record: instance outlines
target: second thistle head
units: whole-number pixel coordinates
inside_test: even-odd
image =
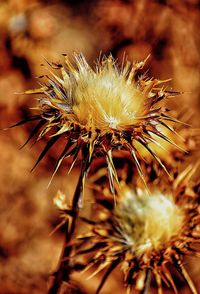
[[[167,185],[161,178],[153,183],[151,183],[149,196],[144,189],[132,185],[128,185],[124,182],[120,182],[115,205],[112,200],[112,195],[103,195],[98,200],[92,220],[84,217],[82,219],[89,227],[88,231],[74,239],[74,248],[75,254],[72,261],[79,256],[84,256],[84,271],[90,271],[89,279],[104,270],[103,276],[96,293],[100,293],[105,282],[115,269],[121,270],[123,274],[123,280],[128,294],[133,293],[151,293],[151,286],[155,285],[155,281],[159,293],[164,293],[165,288],[171,289],[177,294],[179,290],[173,275],[177,270],[187,283],[191,293],[197,294],[198,292],[184,265],[184,257],[187,256],[199,257],[199,239],[200,233],[199,226],[200,222],[199,213],[199,181],[194,180],[193,176],[197,169],[198,165],[190,165],[178,174],[174,175],[173,179],[169,180]]]

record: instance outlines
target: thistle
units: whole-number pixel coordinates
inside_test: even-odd
[[[106,57],[99,59],[94,70],[89,66],[82,54],[74,54],[74,64],[71,63],[65,54],[65,65],[50,63],[48,64],[55,70],[50,70],[50,76],[46,76],[47,82],[42,84],[40,89],[32,90],[25,92],[28,94],[36,93],[42,96],[39,101],[37,108],[39,113],[17,124],[17,125],[36,120],[38,122],[28,139],[26,143],[36,136],[36,141],[48,134],[48,141],[44,149],[40,155],[34,167],[36,166],[49,150],[61,137],[65,138],[66,142],[65,146],[57,161],[52,177],[52,179],[64,159],[68,157],[73,157],[72,164],[70,170],[74,165],[80,153],[82,153],[82,170],[81,175],[82,179],[81,184],[83,186],[88,169],[93,158],[97,156],[104,156],[106,160],[107,164],[111,192],[115,194],[114,187],[114,182],[118,182],[117,173],[113,161],[113,150],[125,150],[130,153],[141,177],[143,178],[143,173],[139,162],[140,154],[139,144],[156,159],[165,170],[165,166],[161,161],[154,149],[150,147],[150,143],[161,147],[160,138],[169,143],[176,145],[163,130],[167,130],[167,133],[175,133],[174,129],[170,126],[170,122],[178,122],[175,118],[169,116],[168,111],[165,107],[166,98],[178,93],[167,91],[165,87],[160,85],[166,82],[151,78],[141,74],[141,70],[144,66],[146,61],[135,63],[125,62],[124,66],[118,67],[112,56]],[[59,71],[58,75],[55,71]]]
[[[159,183],[151,183],[150,191],[150,195],[140,188],[133,188],[120,181],[120,187],[117,194],[116,205],[113,205],[112,197],[103,197],[103,200],[99,199],[100,206],[98,216],[93,220],[83,219],[92,229],[84,235],[77,237],[74,247],[76,248],[75,258],[80,255],[90,256],[86,260],[84,270],[95,269],[91,277],[105,269],[105,273],[99,286],[96,293],[99,293],[108,277],[116,267],[120,267],[124,275],[124,282],[127,287],[127,293],[131,293],[132,290],[137,290],[147,294],[152,277],[156,281],[159,294],[163,293],[163,284],[174,290],[174,293],[179,293],[176,287],[169,265],[173,266],[180,272],[187,283],[192,293],[197,294],[197,290],[185,268],[183,262],[184,255],[200,256],[199,248],[196,246],[199,242],[200,233],[199,229],[200,217],[198,205],[199,199],[200,185],[191,181],[191,177],[197,168],[191,165],[169,181],[167,186],[159,179]]]

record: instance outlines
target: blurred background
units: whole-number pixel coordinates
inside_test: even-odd
[[[121,62],[125,53],[129,60],[142,60],[150,54],[147,67],[149,75],[162,79],[172,78],[170,85],[171,89],[185,93],[174,98],[172,103],[175,108],[189,111],[189,115],[192,119],[191,123],[199,128],[200,100],[200,1],[196,0],[123,0],[51,0],[0,0],[0,106],[1,116],[0,127],[4,128],[28,116],[35,103],[34,97],[19,94],[26,90],[38,86],[36,77],[46,73],[45,68],[40,66],[45,59],[56,62],[62,61],[61,54],[66,53],[70,55],[75,51],[83,53],[92,66],[101,52],[106,54],[110,53]],[[59,214],[53,203],[53,198],[59,189],[71,198],[77,179],[77,165],[71,174],[67,176],[67,164],[62,166],[49,189],[46,188],[48,184],[56,157],[57,150],[52,150],[32,174],[30,170],[45,143],[41,141],[32,148],[26,147],[22,150],[18,150],[27,138],[31,128],[31,124],[25,126],[0,132],[0,152],[1,156],[0,177],[0,294],[9,294],[47,293],[47,284],[49,275],[56,269],[63,241],[62,229],[51,236],[50,233],[60,221]],[[116,281],[117,272],[108,286],[103,289],[102,293],[109,294],[111,289],[117,293],[123,293]],[[96,286],[96,278],[88,285],[80,276],[80,283],[83,293],[93,293]],[[196,260],[191,261],[190,272],[197,284],[200,265]],[[181,293],[190,293],[187,288],[181,287]]]

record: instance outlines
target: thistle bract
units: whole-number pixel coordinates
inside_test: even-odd
[[[137,188],[132,188],[123,182],[120,182],[120,188],[116,197],[116,206],[109,197],[97,200],[100,205],[99,210],[95,209],[95,216],[93,220],[83,219],[89,225],[90,229],[85,235],[78,236],[74,242],[75,257],[82,255],[86,257],[84,272],[94,269],[90,277],[92,277],[101,271],[105,270],[102,280],[98,288],[96,293],[99,293],[104,283],[111,273],[116,267],[121,268],[124,275],[124,281],[127,287],[127,293],[131,293],[137,290],[143,293],[147,293],[152,277],[156,281],[159,294],[161,293],[164,285],[172,289],[175,293],[179,293],[176,287],[172,272],[170,269],[172,265],[180,272],[185,280],[188,284],[192,293],[197,294],[197,290],[184,266],[183,259],[185,255],[199,256],[199,251],[198,246],[200,234],[199,228],[200,218],[198,205],[199,199],[199,184],[191,182],[191,177],[195,170],[194,166],[188,166],[185,170],[168,182],[169,186],[164,186],[161,179],[158,187],[152,183],[149,196],[144,190]]]
[[[61,64],[49,63],[50,67],[50,75],[46,76],[47,82],[43,84],[40,89],[27,91],[26,94],[35,93],[41,95],[37,108],[40,113],[20,123],[28,121],[35,120],[39,121],[35,128],[28,139],[28,142],[35,134],[38,139],[50,133],[48,143],[38,158],[36,165],[45,155],[48,151],[60,138],[64,136],[66,140],[66,144],[56,163],[54,175],[64,158],[73,156],[72,168],[78,157],[79,153],[82,153],[82,172],[83,184],[86,173],[93,158],[98,155],[106,157],[111,190],[114,194],[114,181],[118,182],[117,174],[113,162],[112,154],[113,150],[125,150],[130,153],[137,167],[140,176],[143,177],[141,167],[138,159],[140,155],[138,144],[142,146],[165,168],[160,159],[149,144],[161,145],[157,139],[161,138],[164,140],[173,144],[169,136],[162,132],[163,128],[170,132],[174,132],[172,128],[168,126],[168,122],[172,121],[176,122],[176,119],[168,116],[168,111],[164,106],[166,98],[175,94],[166,90],[159,85],[165,82],[153,78],[149,78],[145,75],[139,74],[146,61],[135,63],[125,62],[123,66],[119,67],[116,63],[112,56],[100,58],[95,67],[91,68],[86,61],[82,54],[74,54],[74,61],[73,65],[65,55],[65,64]]]

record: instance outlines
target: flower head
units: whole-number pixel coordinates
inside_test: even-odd
[[[117,202],[115,206],[110,199],[99,201],[101,204],[99,214],[93,222],[84,219],[91,226],[91,231],[87,235],[78,237],[75,242],[76,254],[84,254],[90,252],[91,256],[86,262],[86,269],[97,267],[92,276],[104,269],[107,269],[96,293],[100,291],[106,279],[115,267],[120,266],[124,274],[124,280],[127,287],[127,293],[130,293],[131,289],[145,291],[149,285],[150,277],[154,277],[158,288],[158,293],[162,293],[163,284],[165,284],[173,289],[175,293],[178,293],[169,264],[173,265],[182,275],[187,282],[192,292],[197,294],[197,291],[183,264],[183,256],[188,255],[199,256],[199,250],[195,244],[199,243],[200,232],[199,228],[200,220],[200,213],[198,208],[200,187],[196,184],[189,182],[191,176],[196,168],[189,166],[172,180],[168,182],[168,187],[162,184],[162,180],[160,180],[160,185],[151,185],[150,195],[147,195],[145,191],[139,188],[133,189],[124,183],[120,183],[120,187],[117,195]]]
[[[165,101],[168,96],[174,96],[173,92],[166,91],[164,87],[158,86],[164,82],[153,78],[149,78],[139,73],[146,61],[133,64],[127,62],[120,68],[116,63],[112,56],[104,57],[97,62],[95,69],[90,67],[82,54],[74,54],[75,63],[73,65],[65,55],[65,65],[51,63],[50,66],[60,72],[61,76],[50,69],[50,76],[47,76],[47,83],[42,85],[40,89],[25,92],[28,93],[36,93],[42,95],[38,106],[39,114],[26,120],[39,120],[34,130],[30,135],[29,140],[36,134],[38,139],[49,133],[49,140],[45,148],[39,157],[36,164],[40,161],[51,147],[57,142],[59,138],[64,136],[66,140],[66,145],[59,157],[55,169],[55,173],[65,157],[73,157],[72,168],[81,150],[84,164],[82,169],[83,183],[86,172],[93,158],[98,154],[105,156],[107,163],[111,189],[114,193],[114,181],[118,181],[116,171],[113,163],[112,154],[113,150],[127,150],[131,155],[136,165],[141,176],[143,176],[138,158],[139,154],[138,144],[142,146],[163,166],[159,158],[149,144],[152,143],[160,146],[159,139],[160,138],[173,144],[170,138],[161,130],[165,129],[172,133],[174,132],[173,128],[168,126],[168,122],[177,120],[168,116],[168,111],[164,106]]]

